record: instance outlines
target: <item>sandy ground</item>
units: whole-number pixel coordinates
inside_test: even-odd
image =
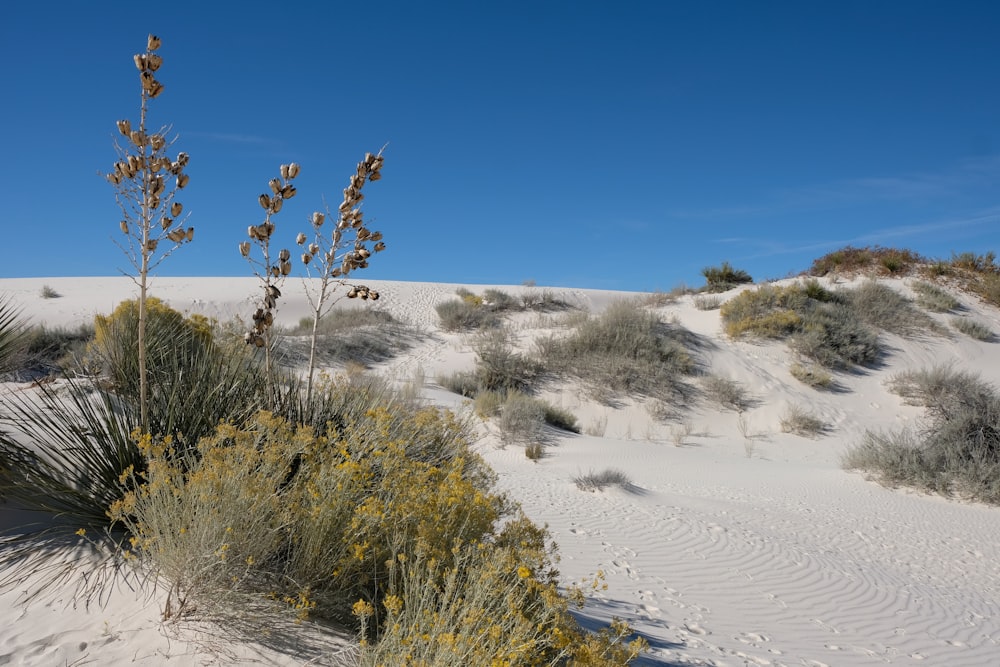
[[[567,584],[603,573],[609,586],[593,596],[581,615],[587,623],[604,623],[616,616],[627,619],[652,645],[640,665],[792,666],[931,665],[982,667],[1000,664],[1000,510],[904,490],[889,490],[841,469],[840,455],[868,429],[898,428],[919,418],[922,412],[888,391],[885,382],[894,373],[948,362],[1000,385],[1000,345],[956,334],[908,340],[886,335],[890,353],[880,369],[837,375],[838,392],[816,392],[790,377],[791,356],[784,345],[732,341],[722,334],[718,311],[700,311],[687,296],[656,310],[705,338],[701,361],[709,372],[744,384],[753,404],[742,416],[701,401],[676,422],[659,421],[639,402],[606,407],[573,385],[545,393],[546,399],[574,413],[586,434],[559,436],[538,463],[526,458],[522,447],[501,447],[494,428],[484,423],[478,447],[499,475],[499,485],[521,503],[531,519],[548,525],[562,556],[560,569]],[[199,642],[193,628],[163,626],[159,619],[161,600],[120,588],[104,607],[74,607],[67,593],[24,606],[16,589],[0,594],[0,665],[306,664],[294,651],[228,644],[218,636]],[[411,350],[377,368],[400,382],[422,377],[427,400],[465,410],[464,400],[441,389],[435,378],[475,364],[466,336],[440,331],[434,305],[455,297],[456,284],[369,281],[383,296],[376,304],[427,333]],[[9,294],[32,322],[75,327],[137,292],[128,278],[0,279],[0,294]],[[159,278],[151,292],[175,308],[228,320],[249,315],[257,288],[253,278]],[[831,426],[825,435],[814,440],[781,432],[780,419],[791,405],[806,408]],[[574,476],[615,467],[631,478],[632,487],[584,493],[573,482]],[[559,329],[558,318],[521,313],[511,321],[521,346]],[[291,325],[310,312],[300,280],[288,280],[278,312],[278,321]],[[559,288],[551,291],[576,306],[596,312],[627,293]],[[1000,331],[1000,312],[962,294],[963,314]],[[53,287],[60,298],[40,299],[42,285]],[[513,294],[543,287],[499,287]],[[909,290],[906,281],[891,281],[898,290]],[[0,391],[24,390],[24,386],[7,384]],[[465,285],[477,294],[488,286]]]

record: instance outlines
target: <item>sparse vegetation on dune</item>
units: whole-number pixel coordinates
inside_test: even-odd
[[[888,486],[907,485],[946,495],[953,495],[1000,505],[1000,399],[995,388],[973,374],[944,367],[900,374],[892,379],[890,387],[897,393],[915,404],[926,408],[926,417],[918,427],[891,432],[866,432],[862,442],[848,451],[843,460],[844,468],[864,471]]]
[[[74,577],[86,601],[102,596],[116,572],[132,572],[139,587],[161,582],[170,592],[162,610],[165,620],[192,614],[257,635],[279,618],[328,622],[358,632],[358,665],[379,665],[397,661],[403,651],[425,665],[505,664],[618,666],[630,663],[647,645],[618,620],[599,632],[586,632],[569,611],[584,598],[578,589],[560,590],[554,548],[546,532],[526,519],[512,500],[494,489],[494,474],[469,447],[469,425],[449,411],[424,407],[379,379],[360,373],[313,381],[316,342],[357,326],[386,329],[376,315],[347,311],[325,321],[328,287],[349,287],[348,297],[376,300],[377,292],[344,281],[385,245],[365,228],[358,208],[362,183],[379,179],[382,155],[366,155],[346,191],[327,245],[316,239],[305,254],[325,275],[308,328],[313,344],[305,381],[277,366],[280,338],[272,335],[281,280],[291,273],[291,254],[278,246],[273,217],[294,194],[298,165],[284,165],[259,200],[267,216],[238,247],[261,279],[262,297],[244,341],[202,317],[186,317],[146,293],[148,271],[194,232],[177,226],[183,208],[173,197],[187,183],[185,154],[168,160],[163,134],[146,131],[147,102],[160,94],[158,38],[149,36],[146,52],[135,57],[143,85],[139,128],[119,120],[119,131],[131,143],[109,176],[124,211],[125,250],[135,265],[141,297],[98,319],[84,359],[98,375],[74,379],[60,389],[4,396],[0,405],[0,495],[28,508],[60,516],[49,528],[5,536],[0,543],[1,586],[55,587]],[[476,389],[504,393],[500,429],[514,437],[531,436],[527,453],[541,455],[539,428],[576,429],[574,416],[522,392],[537,374],[537,361],[513,351],[508,331],[486,331],[475,343],[481,361],[473,378]],[[481,295],[461,294],[457,328],[466,327],[468,312],[563,308],[566,304],[547,291],[520,301],[494,289]],[[0,366],[24,354],[25,330],[8,301],[0,301]],[[99,557],[54,568],[64,550],[87,548]],[[317,234],[328,215],[313,214]],[[176,180],[168,191],[164,172]]]

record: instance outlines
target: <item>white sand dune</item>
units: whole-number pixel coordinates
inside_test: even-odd
[[[1000,664],[1000,509],[903,490],[889,490],[840,468],[840,455],[868,429],[900,428],[923,414],[886,389],[885,382],[893,373],[945,363],[976,372],[1000,387],[1000,345],[957,335],[908,339],[885,335],[891,351],[879,369],[838,375],[839,391],[818,393],[790,377],[791,356],[784,345],[732,341],[722,334],[718,311],[700,311],[688,296],[657,311],[703,337],[702,363],[711,373],[741,382],[754,402],[742,417],[701,402],[685,416],[691,432],[676,446],[679,424],[655,420],[641,404],[601,405],[576,386],[545,392],[546,399],[574,413],[589,435],[560,435],[538,463],[527,459],[521,447],[502,447],[488,424],[478,447],[499,475],[499,482],[536,522],[548,524],[562,557],[560,569],[566,583],[605,574],[608,589],[597,591],[581,614],[587,623],[604,624],[614,616],[626,618],[652,645],[640,665],[793,666],[928,665],[982,667]],[[0,594],[0,664],[48,665],[189,664],[304,664],[303,656],[249,646],[230,646],[230,652],[213,652],[192,639],[189,629],[160,626],[158,600],[139,597],[126,589],[117,591],[106,607],[74,608],[64,595],[25,607],[17,603],[18,590]],[[458,285],[369,281],[383,296],[377,303],[346,305],[384,308],[430,333],[403,355],[381,365],[379,370],[401,380],[425,376],[424,396],[442,405],[464,410],[462,399],[437,387],[435,378],[475,363],[466,337],[438,330],[434,305],[453,296]],[[0,294],[11,295],[33,322],[70,327],[107,311],[137,291],[128,278],[117,278],[0,279]],[[178,309],[228,320],[250,314],[258,283],[246,278],[157,278],[151,293]],[[791,405],[804,406],[831,426],[826,435],[812,440],[781,432],[780,418]],[[624,471],[634,485],[592,493],[577,489],[573,477],[609,468]],[[300,281],[288,280],[277,319],[291,325],[310,312]],[[626,293],[556,288],[558,297],[595,312]],[[521,344],[558,328],[554,319],[520,314],[512,324]],[[965,312],[1000,332],[1000,311],[962,294]],[[61,297],[41,299],[42,285],[52,287]],[[538,287],[500,287],[514,295]],[[905,280],[890,283],[907,291]]]

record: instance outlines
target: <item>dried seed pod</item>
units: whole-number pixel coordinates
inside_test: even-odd
[[[284,186],[281,191],[281,194],[284,199],[289,199],[294,197],[296,193],[296,188],[290,184]]]
[[[296,244],[299,245],[303,245],[307,239],[306,235],[305,234],[300,232],[297,236],[296,239]]]
[[[271,198],[266,194],[261,194],[259,197],[259,202],[262,208],[266,210],[269,210],[271,206]]]
[[[342,269],[339,267],[334,267],[331,271],[330,273],[331,277],[337,278],[338,277],[342,274]]]
[[[284,262],[288,261],[290,257],[290,252],[286,249],[281,249],[279,252],[279,261]]]
[[[121,220],[120,223],[120,227],[121,231],[125,234],[129,234],[129,229],[128,224],[126,220]]]
[[[173,219],[169,217],[163,217],[161,221],[161,228],[165,230],[169,228],[173,224]]]
[[[164,86],[157,81],[154,81],[149,90],[149,94],[150,98],[156,98],[162,93]]]
[[[120,173],[117,172],[106,175],[106,179],[115,186],[121,183],[122,177]]]
[[[167,236],[172,242],[177,243],[181,242],[185,238],[185,234],[183,229],[178,228],[169,232]]]
[[[283,205],[283,199],[276,196],[271,203],[270,211],[273,213],[278,213],[281,209]]]
[[[129,136],[131,132],[131,128],[130,121],[126,119],[122,119],[117,121],[117,127],[120,133],[124,136]]]
[[[294,179],[298,175],[300,170],[300,166],[296,163],[292,163],[288,165],[287,174],[288,172],[287,179]]]
[[[152,34],[149,34],[147,40],[147,49],[150,51],[154,51],[159,48],[161,44],[161,40],[156,36]]]
[[[378,241],[382,239],[383,237],[382,233],[379,231],[377,231],[372,233],[369,239],[369,240],[374,241]]]
[[[375,244],[373,248],[374,252],[379,252],[383,251],[386,247],[386,246],[384,242],[379,242]]]
[[[154,151],[158,151],[163,149],[166,144],[165,138],[159,134],[155,134],[150,137],[150,143]]]
[[[280,268],[277,266],[274,266],[270,267],[270,273],[272,277],[276,278],[280,277]]]
[[[277,298],[281,296],[281,293],[278,287],[274,285],[268,285],[265,289],[265,293],[270,296]]]
[[[194,232],[194,228],[192,227],[188,227],[185,234],[187,242],[188,241],[189,242],[193,241]]]
[[[155,252],[158,245],[158,239],[149,239],[146,243],[145,249],[150,253]]]
[[[152,180],[150,184],[152,189],[153,193],[158,195],[162,194],[165,189],[165,184],[164,180],[162,176],[156,175]]]
[[[381,179],[381,177],[380,172],[376,171],[373,171],[369,176],[369,181],[376,181]]]
[[[366,228],[362,227],[357,230],[357,238],[362,241],[367,240],[371,237],[371,234]]]
[[[273,223],[266,221],[260,226],[268,239],[273,234],[275,227]]]
[[[149,54],[146,59],[146,63],[148,70],[156,72],[162,64],[162,57],[155,54]]]
[[[188,184],[189,180],[189,175],[181,173],[177,175],[177,188],[184,188]]]
[[[309,254],[314,255],[318,253],[320,248],[319,248],[318,244],[314,243],[313,243],[308,246]]]
[[[379,293],[376,291],[369,291],[369,296],[371,300],[378,300],[380,297]]]
[[[135,65],[140,72],[146,70],[146,59],[145,55],[141,54],[135,54],[133,57]]]
[[[347,297],[352,299],[357,297],[358,295],[358,290],[355,288],[351,288],[347,293]]]
[[[281,164],[280,169],[281,179],[287,180],[289,176],[288,175],[289,171],[288,169],[289,165],[285,164]]]
[[[187,165],[189,161],[189,155],[185,152],[180,152],[177,157],[177,161],[182,167]]]
[[[130,133],[129,137],[133,144],[138,148],[142,148],[145,143],[146,139],[145,134],[141,132],[133,129]]]
[[[239,248],[240,254],[244,257],[248,257],[250,250],[250,242],[246,241],[242,241],[244,242],[239,243]],[[249,228],[252,232],[253,227]]]
[[[316,228],[322,225],[325,219],[324,213],[319,212],[314,212],[312,216],[312,223]]]
[[[304,265],[308,265],[312,259],[312,255],[308,253],[302,253],[301,258],[301,260]]]
[[[363,248],[362,249],[358,251],[358,256],[362,259],[366,259],[370,256],[371,252],[364,248]]]
[[[280,265],[280,269],[282,276],[286,276],[290,274],[292,269],[292,264],[288,261],[283,261]]]
[[[282,186],[281,180],[277,178],[274,178],[269,181],[269,185],[271,189],[273,194],[280,194]]]
[[[182,213],[183,207],[181,203],[174,201],[171,206],[171,215],[176,218]]]
[[[247,227],[247,232],[249,237],[254,240],[258,240],[257,227],[252,225]]]
[[[264,314],[263,321],[264,326],[269,327],[273,326],[274,319],[273,312],[269,311]]]

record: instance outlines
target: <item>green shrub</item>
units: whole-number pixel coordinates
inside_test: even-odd
[[[480,382],[476,371],[457,371],[449,375],[439,377],[438,381],[441,386],[450,391],[458,394],[467,398],[476,398],[481,392]]]
[[[956,309],[960,307],[960,302],[954,297],[946,291],[932,283],[921,281],[917,281],[912,286],[917,295],[917,304],[926,309],[935,312],[948,312]]]
[[[418,334],[414,328],[400,321],[385,310],[370,308],[338,308],[330,311],[320,319],[316,329],[315,360],[326,365],[343,364],[354,362],[365,365],[381,362],[394,357],[410,348],[418,338]],[[298,326],[288,331],[281,345],[286,358],[296,365],[303,363],[308,357],[311,340],[302,337],[312,335],[313,319],[308,317],[300,320]]]
[[[520,308],[518,300],[506,292],[492,288],[484,290],[482,297],[484,305],[495,311],[505,311],[516,310]]]
[[[953,327],[960,332],[972,338],[982,341],[991,341],[994,337],[994,333],[988,326],[979,321],[968,318],[960,317],[954,317],[950,320]]]
[[[965,252],[957,254],[952,253],[951,262],[952,267],[978,273],[996,273],[1000,268],[995,264],[996,254],[991,251],[984,254],[979,254],[972,252]]]
[[[865,471],[887,485],[908,485],[947,495],[956,495],[994,504],[1000,504],[1000,398],[993,387],[973,374],[943,367],[901,374],[893,378],[890,387],[909,401],[927,407],[926,417],[918,427],[894,432],[866,432],[860,444],[848,450],[843,460],[844,468]]]
[[[689,393],[684,377],[695,372],[695,359],[690,349],[698,345],[695,336],[678,325],[666,323],[634,303],[618,302],[610,306],[600,315],[581,318],[566,335],[544,338],[538,341],[538,354],[552,372],[581,379],[601,398],[606,399],[616,394],[630,394],[681,400]]]
[[[477,391],[474,397],[474,410],[476,415],[485,420],[500,414],[507,396],[507,392],[497,391],[490,391]]]
[[[567,410],[545,402],[543,403],[544,415],[544,421],[555,428],[574,433],[580,433],[580,428],[576,416]]]
[[[734,268],[727,262],[723,262],[720,266],[703,268],[701,273],[705,278],[707,283],[705,288],[710,292],[724,292],[742,284],[752,283],[753,279],[746,271]]]
[[[75,329],[51,328],[41,326],[33,327],[28,333],[28,339],[26,351],[27,363],[46,372],[69,371],[75,363],[84,356],[88,344],[93,340],[95,332],[93,326],[81,325]]]
[[[869,279],[854,289],[841,291],[841,295],[855,317],[873,328],[880,329],[906,337],[913,337],[922,333],[936,330],[937,325],[930,316],[914,307],[912,302],[897,291],[885,284]]]
[[[50,286],[46,284],[41,287],[40,294],[41,298],[46,299],[60,298],[62,296],[55,289]]]

